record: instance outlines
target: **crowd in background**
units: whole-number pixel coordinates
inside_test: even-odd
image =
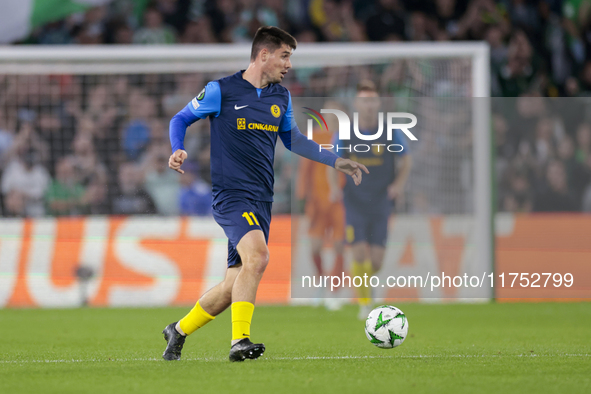
[[[211,212],[211,187],[209,181],[209,135],[207,122],[197,122],[188,134],[186,145],[192,160],[184,164],[185,175],[181,175],[167,168],[170,146],[168,135],[168,120],[188,103],[205,83],[201,75],[185,75],[34,76],[22,75],[0,77],[0,165],[2,169],[2,211],[4,216],[74,215],[81,214],[161,214],[206,215]]]
[[[493,75],[493,96],[514,96],[534,92],[547,96],[572,96],[591,93],[591,1],[586,0],[368,0],[186,0],[116,0],[108,5],[52,23],[37,29],[24,43],[53,44],[145,44],[250,42],[256,29],[262,25],[278,26],[290,32],[301,42],[422,41],[485,40],[490,44]]]
[[[591,211],[591,117],[586,97],[591,96],[591,0],[424,0],[351,0],[167,0],[145,1],[119,0],[38,28],[23,44],[147,44],[249,42],[259,25],[274,25],[286,29],[301,42],[486,40],[491,46],[491,95],[509,98],[493,102],[493,128],[495,137],[498,209],[510,212],[552,211]],[[190,159],[184,177],[167,169],[169,147],[167,131],[169,119],[198,93],[208,80],[224,76],[199,74],[80,76],[0,76],[0,165],[2,169],[2,215],[9,216],[148,213],[210,215],[209,135],[207,122],[197,122],[186,136]],[[343,96],[342,86],[354,87],[357,80],[369,78],[377,82],[382,96],[436,94],[403,84],[400,74],[417,72],[411,62],[398,62],[381,68],[350,67],[343,82],[343,72],[332,73],[330,69],[292,71],[285,83],[295,96]],[[289,212],[292,170],[289,160],[277,160],[276,212]]]
[[[496,147],[496,164],[499,210],[505,212],[575,212],[580,211],[591,212],[591,124],[589,120],[590,101],[580,98],[551,99],[540,97],[523,96],[518,98],[493,100],[494,111],[492,120]]]

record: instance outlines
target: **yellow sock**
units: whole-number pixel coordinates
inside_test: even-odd
[[[353,262],[352,260],[351,275],[354,276],[363,276],[363,264],[360,263],[354,260]]]
[[[215,318],[215,317],[206,312],[200,305],[198,301],[194,308],[183,318],[179,322],[180,327],[183,332],[187,335],[189,335],[209,322]]]
[[[363,276],[366,272],[365,271],[365,263],[360,263],[356,261],[353,261],[352,264],[351,273],[353,277],[357,276],[363,278]],[[367,290],[368,289],[363,286],[361,286],[356,288],[357,293],[359,298],[359,302],[362,303],[368,296]]]
[[[250,328],[253,314],[254,310],[254,305],[249,302],[235,302],[231,304],[232,326],[232,340],[235,340],[250,337]]]
[[[363,274],[367,274],[368,278],[368,286],[363,286],[359,288],[361,290],[360,294],[363,296],[359,299],[359,303],[363,305],[369,305],[371,302],[371,289],[369,283],[370,278],[373,274],[373,269],[370,259],[363,261],[362,268]]]
[[[364,271],[368,276],[372,276],[374,273],[373,267],[371,261],[372,260],[366,260],[363,264]]]

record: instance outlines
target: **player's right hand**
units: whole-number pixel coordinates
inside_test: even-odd
[[[369,175],[369,172],[365,165],[359,163],[348,159],[338,158],[335,163],[334,168],[352,177],[355,185],[357,186],[361,183],[362,177],[362,171]]]
[[[184,175],[184,171],[180,168],[183,163],[187,158],[187,154],[185,150],[179,149],[178,149],[170,156],[168,164],[170,168]]]

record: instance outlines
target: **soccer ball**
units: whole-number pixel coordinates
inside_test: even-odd
[[[403,343],[407,335],[409,326],[407,318],[401,310],[395,307],[387,305],[383,305],[372,310],[366,320],[365,329],[366,336],[371,343],[380,348],[389,349],[396,347]]]

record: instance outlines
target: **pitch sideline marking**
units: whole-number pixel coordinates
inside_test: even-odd
[[[547,355],[529,354],[507,355],[500,355],[417,355],[395,356],[318,356],[296,357],[280,357],[263,359],[260,361],[273,361],[277,360],[281,361],[320,360],[335,360],[358,359],[392,359],[405,358],[409,359],[420,358],[443,358],[447,357],[456,358],[469,358],[522,357],[527,358],[532,357],[591,357],[591,354],[567,354]],[[128,359],[73,359],[69,360],[65,359],[45,360],[0,360],[0,364],[48,363],[72,363],[95,362],[123,362],[146,361],[165,361],[159,358],[132,358]],[[226,360],[207,358],[186,358],[181,361],[225,362]]]

